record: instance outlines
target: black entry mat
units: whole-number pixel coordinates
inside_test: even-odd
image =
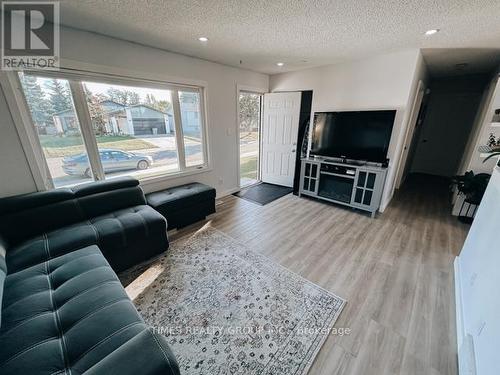
[[[293,190],[292,188],[266,183],[261,183],[250,187],[245,188],[238,192],[233,194],[236,196],[247,200],[260,205],[265,205],[271,202],[292,192]]]

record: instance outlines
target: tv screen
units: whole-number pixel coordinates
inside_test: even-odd
[[[315,113],[312,137],[311,154],[319,156],[332,157],[336,157],[375,162],[385,162],[387,158],[387,154],[396,112],[395,110],[382,110],[380,111],[326,112],[319,112]]]

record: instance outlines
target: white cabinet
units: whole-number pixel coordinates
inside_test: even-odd
[[[301,188],[302,192],[317,194],[318,190],[319,170],[320,165],[319,162],[308,161],[304,161],[302,166],[301,173]]]
[[[370,212],[373,217],[380,205],[386,174],[386,168],[375,166],[365,165],[361,165],[330,161],[313,158],[302,158],[300,187],[299,194],[311,196],[316,198],[349,206]]]
[[[356,178],[354,186],[352,199],[351,202],[352,206],[367,210],[371,212],[375,211],[379,208],[382,190],[383,190],[383,182],[385,174],[385,171],[376,171],[359,168],[356,174]]]

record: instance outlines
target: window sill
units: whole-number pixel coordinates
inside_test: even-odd
[[[187,169],[183,171],[170,174],[166,174],[138,179],[141,186],[146,186],[156,184],[162,182],[168,181],[183,177],[204,173],[212,171],[212,168],[208,166],[204,166],[200,168],[193,168]]]

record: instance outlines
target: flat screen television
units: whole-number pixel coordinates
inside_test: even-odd
[[[395,110],[381,110],[377,111],[324,112],[315,112],[312,137],[311,154],[316,156],[333,157],[383,163],[387,161],[387,154],[396,112]]]

